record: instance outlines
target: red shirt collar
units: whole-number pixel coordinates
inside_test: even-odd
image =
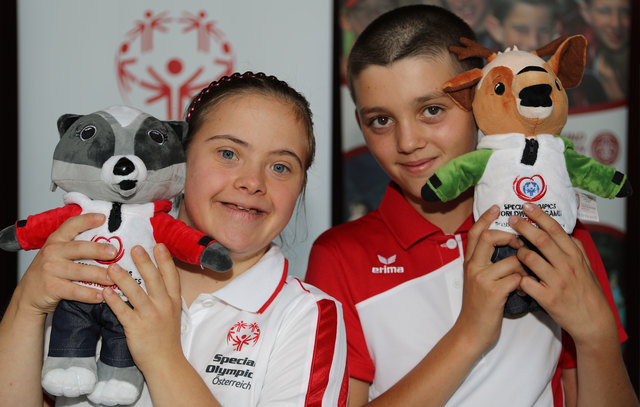
[[[441,236],[445,234],[436,226],[421,216],[409,203],[405,198],[398,185],[390,181],[381,203],[378,208],[379,214],[396,239],[405,250],[422,239],[437,235]],[[473,225],[473,216],[471,213],[468,218],[457,229],[456,234],[468,232],[469,228]]]

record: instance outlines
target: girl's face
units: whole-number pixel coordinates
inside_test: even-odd
[[[303,123],[296,117],[292,106],[276,98],[257,94],[241,94],[228,97],[212,108],[202,125],[194,135],[187,152],[187,170],[184,199],[179,216],[181,220],[216,239],[230,250],[234,262],[260,258],[270,243],[285,227],[292,215],[298,197],[302,189],[305,170],[306,135]]]

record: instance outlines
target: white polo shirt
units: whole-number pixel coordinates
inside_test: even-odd
[[[183,300],[182,319],[182,345],[185,356],[200,375],[218,401],[224,406],[327,406],[346,405],[348,375],[346,371],[346,336],[340,304],[321,291],[292,277],[287,277],[288,264],[277,245],[273,245],[257,264],[237,277],[224,287],[211,294],[201,294],[188,308]],[[86,401],[61,399],[56,400],[56,406],[92,406]],[[151,399],[146,384],[143,393],[135,406],[152,406]]]

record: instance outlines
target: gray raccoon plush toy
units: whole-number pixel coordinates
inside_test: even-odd
[[[102,226],[81,233],[76,239],[108,243],[119,249],[113,261],[78,260],[82,263],[107,266],[116,261],[145,289],[145,285],[128,253],[134,245],[142,245],[151,255],[154,244],[163,242],[175,258],[221,272],[227,272],[233,265],[227,249],[211,238],[169,215],[172,203],[168,200],[182,192],[185,178],[185,154],[182,144],[188,125],[182,121],[162,121],[138,110],[124,106],[113,106],[106,109],[85,115],[65,114],[58,119],[59,141],[53,155],[52,190],[59,187],[65,191],[64,206],[31,216],[0,231],[0,248],[11,251],[37,249],[43,246],[48,236],[70,217],[86,213],[104,213],[108,219]],[[70,397],[87,396],[90,401],[104,405],[131,404],[139,398],[143,386],[144,378],[133,362],[127,346],[123,328],[106,304],[89,304],[62,300],[54,311],[48,355],[43,364],[42,386],[50,395]],[[96,362],[96,344],[101,337],[100,356]],[[100,289],[104,288],[88,282],[76,283]],[[125,300],[124,294],[114,287]]]

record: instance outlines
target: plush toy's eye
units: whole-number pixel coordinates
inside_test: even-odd
[[[505,85],[501,82],[495,83],[494,90],[497,95],[503,95],[506,89]]]
[[[163,133],[158,130],[149,130],[148,134],[152,140],[158,144],[162,145],[166,141],[166,137]]]
[[[80,139],[84,141],[88,140],[93,137],[96,133],[96,127],[92,125],[88,125],[83,128],[82,129],[79,133],[79,135]]]

